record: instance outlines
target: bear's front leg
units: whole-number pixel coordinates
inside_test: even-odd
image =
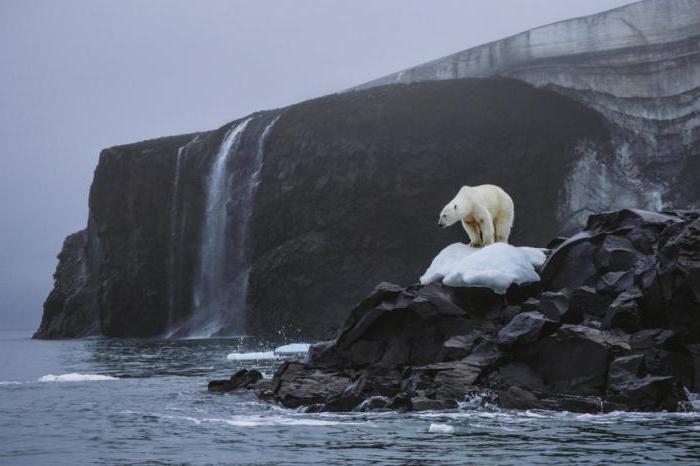
[[[477,206],[474,217],[480,230],[481,234],[482,245],[487,246],[495,242],[495,231],[492,217],[488,210],[481,206]]]
[[[470,246],[476,248],[481,247],[483,243],[482,239],[481,232],[476,222],[467,222],[464,220],[462,220],[462,224],[470,240]]]

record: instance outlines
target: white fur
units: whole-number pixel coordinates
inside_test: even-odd
[[[488,184],[473,187],[463,186],[453,200],[446,205],[441,212],[439,220],[439,226],[446,227],[461,221],[466,232],[470,239],[471,247],[481,247],[497,242],[507,243],[514,220],[514,205],[512,199],[504,190],[497,186]]]

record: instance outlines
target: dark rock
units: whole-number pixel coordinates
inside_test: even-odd
[[[569,324],[578,324],[582,322],[583,318],[583,312],[578,308],[570,306],[568,289],[565,289],[558,292],[543,292],[540,297],[538,306],[538,310],[548,318],[557,322]]]
[[[569,304],[571,311],[578,315],[589,315],[601,318],[605,315],[606,311],[613,299],[608,296],[598,293],[593,287],[587,286],[582,286],[572,291],[569,300]]]
[[[546,407],[546,409],[561,411],[565,411],[583,413],[596,414],[607,411],[606,410],[603,399],[597,396],[558,395],[554,395],[542,399],[541,401]]]
[[[458,407],[458,403],[454,400],[436,400],[423,397],[414,397],[410,399],[411,403],[411,411],[431,411],[444,410],[455,409]]]
[[[611,364],[607,392],[609,399],[623,404],[634,410],[660,410],[677,411],[680,402],[688,400],[678,378],[671,376],[650,375],[650,369],[646,364],[646,356],[641,353],[617,358]]]
[[[517,387],[536,392],[544,391],[545,388],[541,376],[529,366],[520,362],[514,361],[503,365],[489,375],[488,380],[489,385],[497,387]]]
[[[460,335],[449,338],[443,345],[443,361],[452,361],[461,359],[469,355],[472,351],[475,345],[480,342],[483,338],[481,333],[477,331],[474,331],[466,335]]]
[[[559,325],[556,321],[550,319],[539,312],[528,312],[516,315],[511,322],[499,331],[497,339],[498,345],[505,347],[517,345],[524,345],[533,343],[551,333],[554,332]]]
[[[578,395],[604,395],[609,362],[614,354],[625,352],[631,349],[625,339],[609,333],[583,326],[563,325],[558,331],[536,343],[536,356],[528,362],[532,367],[536,367],[541,375],[548,390],[555,393]]]
[[[409,395],[405,393],[399,393],[391,399],[387,407],[389,409],[399,411],[407,411],[411,410],[411,399]]]
[[[390,398],[383,396],[371,396],[354,408],[355,411],[367,412],[368,411],[378,411],[387,409],[391,402]]]
[[[502,408],[509,409],[529,410],[530,409],[548,409],[548,405],[540,401],[539,398],[529,391],[517,386],[512,386],[499,394],[499,403]]]
[[[284,406],[290,408],[295,408],[306,405],[321,404],[340,397],[352,380],[352,375],[341,372],[331,372],[309,367],[299,362],[285,362],[275,374],[274,380],[275,384],[275,399]]]
[[[638,301],[643,295],[636,287],[619,294],[608,309],[602,322],[602,329],[621,329],[627,332],[632,333],[640,330],[641,325],[640,320],[640,311]]]
[[[232,375],[229,380],[215,380],[208,383],[208,391],[221,392],[228,392],[240,389],[258,388],[255,385],[264,378],[261,373],[254,369],[249,370],[241,369],[241,370]]]
[[[54,287],[44,303],[44,312],[40,326],[33,338],[49,339],[54,338],[73,338],[94,335],[99,333],[99,318],[94,311],[96,304],[96,294],[94,280],[94,271],[99,265],[99,254],[94,247],[88,247],[88,234],[86,230],[82,230],[67,237],[58,256],[59,262],[54,275]]]

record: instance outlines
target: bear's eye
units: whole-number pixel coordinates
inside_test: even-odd
[[[457,205],[454,205],[454,209],[456,210],[457,209]]]

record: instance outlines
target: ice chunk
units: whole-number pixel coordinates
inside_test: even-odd
[[[236,352],[228,354],[226,357],[227,360],[257,360],[276,359],[276,355],[272,350],[267,352],[256,352],[236,353]]]
[[[40,382],[72,382],[95,381],[107,381],[120,380],[116,377],[96,374],[66,373],[68,374],[56,375],[51,374],[42,376],[37,380]]]
[[[447,424],[437,423],[431,423],[428,431],[429,433],[448,434],[454,433],[455,430],[453,426]]]
[[[288,355],[293,354],[304,354],[308,352],[310,344],[304,343],[295,343],[291,344],[284,345],[279,347],[274,350],[274,354],[280,356]]]
[[[487,287],[493,289],[496,293],[504,294],[510,285],[514,283],[519,284],[539,281],[541,279],[534,268],[542,265],[546,258],[541,249],[526,247],[517,247],[503,243],[497,243],[481,248],[474,248],[462,243],[455,243],[446,247],[435,257],[430,266],[420,279],[421,284],[440,282],[446,285],[456,287]]]

